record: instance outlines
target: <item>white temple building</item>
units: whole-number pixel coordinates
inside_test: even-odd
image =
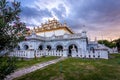
[[[44,24],[40,24],[42,25],[39,27],[35,27],[34,29],[30,31],[30,35],[26,36],[26,40],[21,42],[20,42],[18,47],[15,51],[10,53],[10,56],[13,56],[27,58],[32,58],[44,56],[53,56],[70,57],[88,58],[101,58],[108,59],[108,49],[102,46],[98,46],[101,45],[96,42],[98,41],[89,41],[87,36],[86,31],[82,31],[81,33],[75,33],[68,27],[66,23],[62,24],[55,19],[51,20],[48,20],[48,22]]]

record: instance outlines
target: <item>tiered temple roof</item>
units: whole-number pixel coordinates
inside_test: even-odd
[[[41,25],[42,26],[34,27],[35,34],[36,33],[43,32],[55,30],[64,29],[68,31],[72,34],[74,33],[67,25],[66,23],[62,24],[55,19],[51,20],[48,20],[48,22],[43,24],[42,22]]]

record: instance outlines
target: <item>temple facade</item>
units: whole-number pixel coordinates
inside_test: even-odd
[[[10,53],[10,56],[13,56],[27,58],[32,58],[44,56],[53,56],[70,57],[88,58],[101,58],[108,59],[108,49],[107,49],[99,44],[98,45],[97,41],[89,41],[87,36],[86,31],[82,31],[81,33],[75,33],[68,27],[66,23],[62,24],[55,19],[51,20],[48,20],[48,22],[44,24],[42,22],[41,26],[35,27],[33,30],[29,31],[29,35],[27,37],[26,35],[26,40],[19,43],[17,49],[16,47],[15,51]]]

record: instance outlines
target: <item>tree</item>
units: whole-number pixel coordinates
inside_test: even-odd
[[[6,57],[0,57],[0,80],[3,80],[6,76],[7,75],[11,73],[12,71],[13,73],[16,68],[16,63],[17,59],[15,57],[11,58],[13,57],[4,56]]]
[[[116,47],[116,44],[114,42],[106,40],[99,40],[98,42],[99,44],[103,44],[108,47],[111,48]]]
[[[118,39],[117,39],[113,41],[116,45],[119,53],[120,51],[120,38]]]
[[[11,6],[8,2],[5,1],[7,0],[1,0],[0,3],[0,50],[9,50],[7,51],[12,50],[17,46],[17,43],[24,39],[24,36],[26,32],[26,27],[24,23],[20,22],[20,20],[19,16],[21,11],[20,6],[20,2],[15,2],[17,1],[12,2]]]
[[[24,40],[24,37],[27,31],[25,24],[21,22],[19,16],[21,11],[20,6],[20,2],[15,1],[10,3],[11,2],[7,2],[6,0],[0,0],[0,53],[3,52],[3,54],[6,54],[13,50],[21,40]],[[4,77],[14,71],[15,67],[15,61],[14,63],[15,59],[14,58],[6,57],[1,56],[0,59],[0,80],[6,78]]]

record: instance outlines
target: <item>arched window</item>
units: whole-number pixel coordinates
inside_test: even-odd
[[[91,47],[90,50],[91,51],[94,53],[95,53],[94,47]]]
[[[28,50],[29,49],[28,45],[24,45],[24,50]]]
[[[20,46],[18,44],[17,49],[18,50],[20,50]]]
[[[38,49],[41,50],[43,50],[43,46],[41,44]]]
[[[63,51],[63,46],[59,45],[57,47],[56,45],[56,50],[59,51]]]
[[[51,50],[51,46],[49,45],[47,45],[47,50],[50,51]]]

